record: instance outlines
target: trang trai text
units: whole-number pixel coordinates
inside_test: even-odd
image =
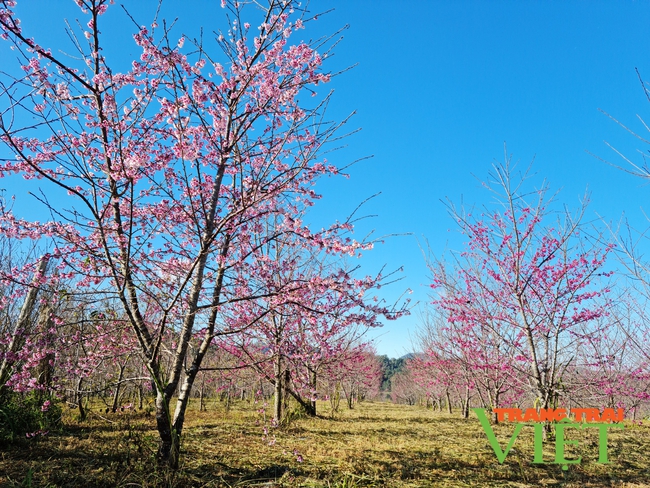
[[[602,411],[594,408],[575,408],[568,410],[563,408],[553,409],[538,409],[531,408],[524,411],[516,408],[497,408],[492,410],[499,422],[510,422],[515,423],[515,429],[506,448],[502,450],[490,423],[485,409],[475,408],[473,410],[477,415],[499,462],[503,463],[523,427],[527,425],[534,427],[534,458],[533,463],[544,464],[543,454],[544,428],[544,422],[553,422],[555,429],[555,456],[554,463],[563,465],[562,469],[567,470],[569,464],[581,463],[582,457],[566,460],[565,453],[566,444],[578,445],[579,440],[570,440],[566,438],[566,429],[573,429],[597,428],[599,432],[598,453],[598,463],[605,464],[609,463],[607,448],[607,435],[608,429],[613,428],[623,429],[625,425],[621,423],[624,419],[624,409],[607,408]]]

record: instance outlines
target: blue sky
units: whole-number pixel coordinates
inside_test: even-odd
[[[624,213],[636,228],[648,227],[643,212],[649,194],[645,182],[617,170],[589,155],[587,151],[619,162],[604,140],[639,161],[638,149],[648,149],[599,111],[604,110],[640,132],[644,130],[636,115],[650,122],[650,109],[634,69],[650,80],[650,58],[647,45],[650,32],[650,1],[459,1],[312,0],[309,7],[313,12],[335,9],[296,35],[296,40],[319,36],[350,24],[328,67],[334,71],[358,64],[329,84],[335,92],[329,115],[338,120],[356,110],[349,127],[363,130],[345,141],[347,147],[328,156],[330,161],[343,165],[362,157],[374,156],[351,167],[349,180],[331,179],[322,182],[323,197],[312,217],[319,224],[345,218],[364,198],[382,192],[365,206],[365,213],[378,216],[361,222],[355,235],[361,237],[373,229],[376,236],[396,234],[363,258],[363,270],[371,274],[385,264],[388,269],[404,268],[403,280],[385,291],[387,299],[396,298],[407,288],[413,289],[412,300],[426,302],[428,275],[419,245],[427,239],[437,256],[463,245],[441,199],[476,206],[490,203],[490,196],[480,185],[494,161],[504,161],[504,146],[524,166],[534,158],[535,184],[546,179],[553,190],[561,190],[559,201],[575,209],[588,188],[591,196],[588,218],[615,221]],[[18,8],[25,30],[43,34],[41,45],[62,38],[64,25],[60,19],[79,17],[72,2],[21,1]],[[177,32],[196,36],[202,24],[209,33],[224,15],[216,1],[166,1],[162,13],[168,18],[179,17]],[[417,325],[416,309],[413,315],[376,330],[378,353],[397,357],[411,350],[410,336]],[[137,50],[128,35],[133,29],[117,5],[107,15],[108,29],[125,39],[110,46],[115,60],[126,62]],[[157,2],[123,2],[139,22],[149,23]],[[17,187],[18,201],[28,201]]]
[[[486,179],[492,163],[504,160],[504,147],[523,167],[535,158],[533,184],[540,185],[545,178],[552,190],[561,190],[557,201],[576,209],[587,189],[592,196],[587,218],[618,222],[623,212],[638,229],[648,227],[642,210],[649,194],[645,182],[623,173],[589,155],[587,151],[620,163],[604,140],[640,162],[637,149],[648,149],[599,111],[604,110],[643,134],[637,114],[650,121],[650,108],[635,72],[635,67],[650,80],[650,59],[647,48],[650,20],[650,2],[522,1],[410,1],[398,2],[376,1],[334,1],[335,11],[322,19],[330,26],[351,24],[333,61],[342,65],[358,63],[357,67],[335,80],[337,110],[357,110],[354,123],[364,129],[348,141],[350,157],[373,154],[374,158],[353,168],[351,180],[325,196],[325,203],[337,200],[339,209],[349,208],[362,197],[381,191],[382,195],[368,205],[368,213],[379,214],[370,225],[380,234],[413,233],[406,237],[393,237],[366,257],[376,266],[387,262],[389,268],[404,265],[404,284],[415,291],[411,297],[426,303],[428,276],[418,243],[426,239],[437,256],[463,246],[461,239],[441,200],[480,205],[490,204],[491,195],[481,188],[479,180]],[[378,330],[378,352],[398,357],[411,348],[409,337],[418,322],[416,313]]]

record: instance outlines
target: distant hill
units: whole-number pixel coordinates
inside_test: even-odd
[[[381,366],[383,376],[382,381],[381,390],[387,392],[391,392],[391,384],[390,382],[392,377],[403,369],[407,360],[414,355],[410,353],[398,358],[389,358],[386,355],[378,356]]]

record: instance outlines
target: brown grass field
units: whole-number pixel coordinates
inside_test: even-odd
[[[90,413],[87,421],[76,422],[72,411],[64,412],[64,428],[45,437],[0,450],[0,486],[5,487],[309,487],[345,488],[366,487],[566,487],[650,487],[650,424],[638,425],[627,423],[625,430],[612,430],[609,434],[608,449],[610,464],[598,464],[598,435],[596,429],[572,430],[569,438],[580,442],[567,450],[567,458],[582,456],[582,463],[569,466],[567,470],[554,463],[555,450],[553,441],[544,444],[544,464],[533,464],[533,428],[523,428],[504,464],[499,464],[475,415],[468,420],[414,406],[364,402],[331,418],[327,403],[319,404],[321,416],[317,418],[296,418],[289,427],[271,430],[270,437],[263,439],[264,417],[257,410],[261,405],[238,404],[227,412],[223,405],[217,402],[208,404],[208,412],[192,409],[187,418],[182,447],[181,467],[176,473],[157,467],[155,455],[157,435],[153,417],[142,412]],[[513,429],[512,424],[494,427],[502,447],[506,446]],[[268,444],[274,436],[275,445]]]

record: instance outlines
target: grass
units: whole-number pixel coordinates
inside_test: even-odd
[[[544,459],[548,464],[533,464],[533,428],[523,428],[504,464],[499,464],[476,417],[467,420],[421,408],[385,403],[363,403],[331,420],[326,404],[319,405],[323,417],[297,419],[288,428],[270,429],[269,436],[263,438],[264,419],[254,407],[243,402],[227,411],[217,402],[207,412],[189,411],[183,436],[181,467],[176,473],[157,467],[155,459],[157,440],[153,417],[139,412],[122,412],[115,414],[91,413],[87,421],[77,423],[70,412],[66,413],[64,431],[0,451],[0,486],[15,487],[81,486],[88,487],[300,487],[345,488],[374,487],[519,487],[536,486],[589,488],[610,486],[631,488],[650,486],[650,427],[628,424],[624,430],[612,429],[609,433],[609,465],[598,464],[598,429],[570,430],[569,438],[580,441],[578,446],[567,446],[567,458],[582,456],[582,463],[569,466],[566,471],[552,462],[555,456],[554,442],[544,443]],[[502,447],[506,445],[513,430],[512,424],[494,427]]]

